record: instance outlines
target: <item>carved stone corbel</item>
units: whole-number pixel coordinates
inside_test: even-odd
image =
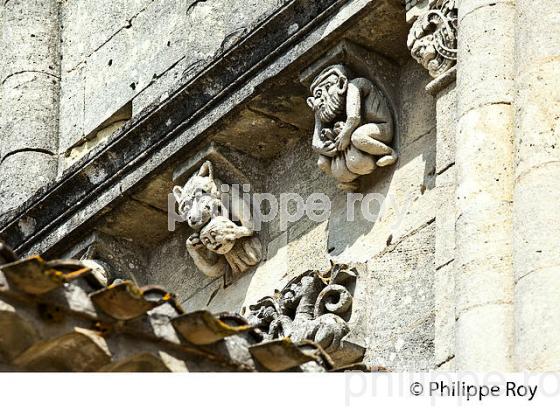
[[[407,42],[407,45],[411,52],[412,57],[425,68],[427,69],[432,77],[437,79],[443,76],[447,76],[454,75],[454,68],[456,64],[457,56],[457,11],[456,0],[429,0],[428,5],[428,10],[416,18],[410,30]],[[407,12],[409,4],[412,5],[412,0],[407,0]],[[413,7],[418,7],[415,3]]]
[[[249,308],[248,319],[250,323],[262,332],[265,341],[289,337],[295,342],[309,340],[318,344],[325,350],[338,365],[346,365],[362,360],[365,349],[361,346],[344,339],[351,332],[348,322],[352,313],[353,293],[357,276],[357,271],[345,265],[334,265],[329,272],[309,271],[291,280],[280,292],[273,296],[263,298]]]
[[[262,258],[262,246],[260,240],[255,234],[254,225],[251,213],[250,203],[243,199],[241,192],[222,182],[216,175],[212,161],[206,159],[184,185],[178,185],[174,187],[173,194],[178,204],[179,215],[190,227],[193,231],[186,243],[187,249],[195,264],[202,273],[210,277],[217,277],[224,276],[226,285],[231,283],[243,273],[259,263]]]
[[[308,83],[311,95],[307,101],[315,116],[315,125],[312,140],[312,148],[319,156],[318,165],[321,170],[338,181],[339,188],[346,191],[355,191],[359,188],[358,180],[360,176],[371,174],[376,168],[392,165],[397,161],[398,155],[392,146],[395,135],[394,119],[391,102],[386,91],[391,86],[380,84],[386,82],[377,71],[387,72],[386,65],[381,58],[349,42],[342,42],[323,58],[306,70],[302,75],[302,82]]]

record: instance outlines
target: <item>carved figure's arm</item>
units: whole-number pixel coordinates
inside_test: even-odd
[[[254,231],[254,223],[252,218],[250,205],[247,201],[243,199],[241,191],[237,194],[232,194],[230,198],[229,208],[234,221],[239,221],[241,225],[236,227],[235,237],[238,238],[245,237],[253,235]]]
[[[337,138],[337,148],[341,151],[345,150],[350,143],[351,137],[353,133],[361,124],[362,99],[361,84],[359,81],[353,80],[348,83],[346,106],[346,110],[347,118],[344,126]]]
[[[326,143],[322,140],[321,135],[323,128],[321,121],[319,117],[319,113],[315,110],[315,124],[312,142],[312,147],[313,151],[317,153],[325,156],[332,157],[336,155],[336,149],[333,143],[331,142]]]
[[[229,267],[226,260],[222,256],[209,251],[200,241],[198,233],[193,233],[186,242],[187,249],[195,264],[202,273],[210,277],[218,277],[224,274]]]

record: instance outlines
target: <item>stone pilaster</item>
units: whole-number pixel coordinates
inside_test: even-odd
[[[560,371],[560,317],[557,310],[560,305],[560,223],[560,84],[558,74],[560,70],[560,3],[556,0],[516,0],[517,22],[515,44],[517,76],[515,147],[514,236],[514,266],[516,285],[516,359],[519,370],[538,371]]]
[[[3,45],[1,79],[0,79],[2,99],[0,126],[0,212],[9,210],[19,205],[41,187],[56,177],[57,169],[57,161],[56,156],[58,140],[58,96],[60,78],[59,31],[59,4],[57,0],[12,0],[5,3],[2,15],[2,39]]]
[[[513,0],[463,0],[458,3],[457,117],[456,146],[456,217],[455,222],[456,248],[455,252],[456,364],[458,370],[485,371],[512,371],[514,333],[513,304],[512,228],[513,162],[513,127],[514,63],[513,59],[515,6]]]

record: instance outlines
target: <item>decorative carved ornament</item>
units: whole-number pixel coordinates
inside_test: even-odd
[[[351,331],[347,323],[351,314],[353,298],[352,294],[357,276],[356,271],[345,265],[334,265],[326,274],[315,271],[309,271],[293,279],[279,292],[273,296],[264,298],[254,305],[250,306],[248,317],[249,323],[264,333],[264,339],[268,341],[285,337],[289,337],[295,342],[309,340],[318,344],[329,354],[345,355],[344,350],[356,350],[357,345],[345,342],[344,337]],[[358,347],[358,359],[364,348]]]
[[[196,173],[188,180],[184,186],[174,186],[173,193],[178,203],[179,213],[194,231],[186,242],[187,249],[194,262],[201,272],[210,277],[226,276],[226,282],[231,278],[235,278],[260,262],[262,258],[262,246],[259,238],[255,236],[254,227],[249,204],[240,197],[232,194],[233,189],[223,190],[225,186],[219,179],[214,177],[213,164],[207,160]]]
[[[431,0],[429,11],[417,19],[410,30],[407,42],[408,47],[411,51],[412,57],[425,68],[427,69],[432,77],[436,78],[442,75],[455,66],[457,57],[457,13],[456,0]]]
[[[357,179],[362,175],[371,174],[376,168],[394,164],[397,160],[397,153],[390,146],[394,133],[393,121],[388,102],[378,87],[369,79],[362,77],[354,78],[346,66],[339,64],[326,67],[313,81],[310,88],[312,96],[306,100],[315,113],[315,124],[312,144],[314,151],[319,154],[318,165],[323,172],[334,177],[342,190],[355,191],[358,187]]]

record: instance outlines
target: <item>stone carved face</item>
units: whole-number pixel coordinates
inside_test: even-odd
[[[430,11],[416,20],[411,29],[407,41],[407,45],[411,52],[412,57],[425,68],[429,71],[431,76],[435,78],[442,74],[454,65],[456,58],[456,35],[457,13],[454,0],[443,0],[434,5],[438,7]]]
[[[319,116],[323,123],[332,123],[338,116],[344,112],[346,101],[346,95],[348,83],[348,77],[345,69],[341,66],[331,66],[324,70],[314,81],[311,86],[312,97],[308,98],[307,103]]]
[[[434,45],[434,39],[433,34],[428,34],[420,37],[412,39],[411,52],[412,57],[425,68],[431,71],[435,70],[439,65],[438,58],[438,54]]]
[[[236,226],[231,220],[223,216],[218,216],[211,219],[212,220],[203,227],[200,233],[200,238],[203,244],[210,250],[218,254],[225,254],[230,252],[234,247],[236,238],[233,232]]]
[[[198,231],[208,224],[214,215],[220,214],[221,210],[221,202],[219,198],[219,191],[213,176],[212,164],[209,162],[205,162],[197,174],[193,175],[187,182],[184,187],[176,186],[173,191],[175,197],[179,205],[179,213],[188,223],[191,228]]]

